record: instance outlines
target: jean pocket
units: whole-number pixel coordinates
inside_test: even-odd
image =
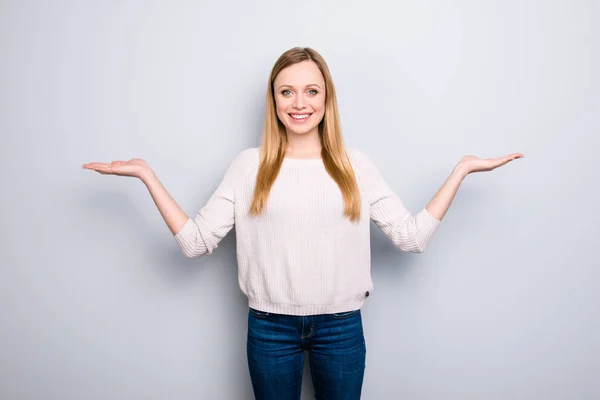
[[[266,318],[272,315],[270,312],[268,312],[260,311],[250,307],[249,310],[249,314],[252,316],[259,318]]]
[[[358,314],[360,311],[360,309],[356,310],[348,311],[337,313],[333,313],[331,317],[339,319],[348,318]]]

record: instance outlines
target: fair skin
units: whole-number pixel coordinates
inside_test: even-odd
[[[321,143],[318,130],[318,125],[324,117],[326,92],[324,79],[317,65],[311,61],[305,61],[290,66],[282,70],[275,79],[273,85],[277,116],[285,127],[288,143],[286,156],[292,158],[321,158]]]
[[[288,143],[285,156],[292,158],[319,158],[321,154],[321,144],[318,131],[318,126],[324,116],[326,95],[324,79],[316,64],[311,61],[305,61],[291,66],[281,71],[274,81],[275,100],[277,115],[286,128]],[[126,161],[114,161],[110,163],[95,162],[84,164],[81,168],[93,170],[101,174],[118,175],[138,178],[144,183],[160,213],[173,235],[181,230],[187,221],[188,217],[164,187],[146,161],[137,158]],[[425,208],[438,220],[443,220],[464,178],[471,173],[491,171],[516,159],[524,157],[522,153],[512,153],[501,157],[482,159],[470,155],[462,157],[456,165],[449,176]]]

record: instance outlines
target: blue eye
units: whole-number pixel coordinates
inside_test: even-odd
[[[286,89],[287,90],[284,90],[280,93],[285,96],[286,95],[290,93],[291,93],[291,91]]]
[[[315,95],[318,93],[316,90],[312,89],[308,91],[310,92],[308,93],[313,92],[312,94]]]

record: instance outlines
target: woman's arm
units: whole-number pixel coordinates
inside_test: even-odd
[[[490,171],[515,159],[525,157],[520,153],[513,153],[500,158],[484,159],[480,159],[474,156],[466,156],[461,159],[450,175],[426,207],[427,211],[438,220],[442,220],[449,208],[462,182],[467,175],[474,172]]]
[[[165,222],[173,235],[176,235],[183,227],[189,218],[185,212],[180,207],[156,176],[152,170],[150,170],[141,178],[140,178],[147,188],[153,200]]]
[[[93,170],[102,174],[125,176],[138,178],[146,185],[155,204],[168,227],[174,235],[181,230],[188,219],[188,217],[164,187],[154,173],[146,161],[139,159],[133,159],[128,161],[114,161],[110,163],[93,162],[82,165],[82,168]]]
[[[147,163],[139,158],[128,161],[115,161],[111,163],[92,163],[84,164],[82,168],[94,170],[102,174],[129,176],[138,178],[145,184],[157,208],[180,247],[185,256],[192,258],[211,254],[217,247],[219,243],[233,227],[235,219],[234,200],[234,188],[238,180],[243,176],[247,166],[247,161],[254,153],[250,151],[242,151],[231,164],[220,184],[205,205],[201,208],[193,219],[188,217],[161,183]]]
[[[430,239],[436,231],[458,190],[462,181],[469,173],[492,170],[514,159],[524,157],[519,152],[500,158],[481,160],[473,156],[466,156],[462,158],[446,181],[438,191],[426,207],[416,214],[411,214],[400,199],[391,189],[382,176],[373,162],[361,152],[354,150],[353,154],[359,165],[359,173],[370,211],[370,217],[396,247],[404,251],[419,253],[424,251]]]

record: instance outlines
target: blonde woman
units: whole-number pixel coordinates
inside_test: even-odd
[[[310,370],[317,399],[359,399],[365,370],[366,349],[360,310],[372,292],[373,284],[370,273],[370,219],[374,221],[399,250],[422,253],[446,213],[463,179],[470,173],[492,170],[524,155],[517,153],[489,160],[466,155],[459,161],[446,181],[424,209],[413,216],[388,186],[371,160],[362,152],[344,147],[339,121],[335,88],[327,65],[321,55],[309,48],[293,48],[282,54],[271,71],[267,90],[265,120],[261,146],[241,151],[231,164],[217,189],[193,219],[186,215],[162,185],[146,162],[140,159],[107,163],[90,163],[82,166],[100,173],[138,177],[146,185],[158,209],[185,255],[192,258],[211,254],[226,234],[235,226],[240,289],[248,298],[247,360],[253,389],[256,399],[300,399],[304,351],[308,350]]]

